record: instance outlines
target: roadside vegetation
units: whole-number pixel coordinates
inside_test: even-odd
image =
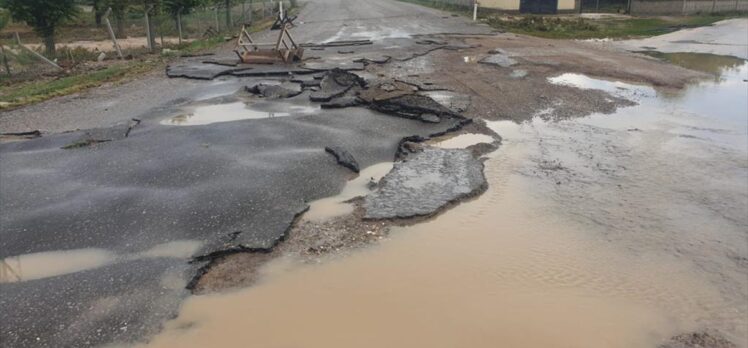
[[[537,16],[533,15],[519,16],[511,16],[489,15],[481,19],[495,28],[517,33],[548,38],[573,39],[646,37],[659,35],[685,28],[699,27],[712,24],[718,21],[738,16],[734,15],[707,15],[664,17],[615,17],[594,19],[566,16]]]
[[[275,15],[269,1],[255,0],[252,7],[248,1],[234,0],[77,0],[73,1],[43,0],[0,0],[0,110],[31,104],[59,96],[75,93],[107,83],[118,83],[135,78],[154,69],[163,69],[168,62],[178,57],[205,53],[232,40],[238,27],[251,21],[250,31],[258,31],[270,26]],[[112,43],[103,17],[108,8],[112,8],[109,20],[122,48],[123,58],[119,59]],[[153,49],[147,48],[144,9],[154,4],[151,14]],[[51,12],[45,7],[35,8],[44,4],[58,6]],[[43,56],[57,64],[59,68],[45,62],[38,55]],[[45,16],[45,20],[33,22],[38,16]],[[21,40],[24,46],[18,45],[17,39]],[[47,23],[54,23],[52,30]]]
[[[685,28],[697,27],[710,25],[718,21],[748,15],[744,13],[708,14],[684,16],[634,17],[619,15],[623,10],[621,6],[608,5],[600,8],[600,12],[605,13],[597,18],[581,17],[575,14],[565,14],[545,16],[535,15],[506,14],[491,10],[483,9],[479,10],[479,19],[494,28],[515,33],[547,38],[570,39],[622,38],[656,36]],[[451,12],[460,15],[472,17],[472,8],[433,0],[400,0],[407,2]]]

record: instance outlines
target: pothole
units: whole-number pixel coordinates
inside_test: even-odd
[[[163,125],[192,126],[252,119],[261,119],[279,117],[314,114],[320,110],[319,106],[303,105],[297,105],[275,101],[269,102],[248,103],[243,101],[237,101],[228,103],[195,106],[186,109],[186,113],[180,114],[159,122]]]
[[[470,133],[466,134],[462,134],[452,137],[445,138],[441,139],[436,139],[430,144],[439,148],[448,149],[464,149],[471,146],[483,143],[487,143],[489,144],[495,141],[494,138],[488,135],[475,133]]]
[[[356,197],[365,196],[371,192],[370,187],[375,184],[391,170],[393,166],[393,162],[381,162],[363,169],[357,177],[347,182],[342,190],[338,195],[317,200],[311,203],[309,210],[305,213],[303,219],[318,222],[329,220],[333,218],[349,214],[354,211],[354,204],[347,202]]]

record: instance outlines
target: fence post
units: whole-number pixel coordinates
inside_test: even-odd
[[[473,7],[473,21],[477,21],[478,2],[477,0],[474,0]]]
[[[118,43],[110,22],[108,18],[108,17],[111,13],[112,10],[110,6],[102,17],[106,25],[115,49],[118,55],[119,59],[124,59],[122,54],[121,49]]]
[[[687,0],[683,0],[682,13],[682,15],[686,15],[686,6]]]
[[[251,0],[249,0],[249,21],[250,25],[252,24],[253,20],[253,1]]]
[[[182,27],[181,12],[183,11],[184,7],[180,7],[177,12],[177,22],[178,38],[178,42],[180,46],[182,43]]]
[[[8,61],[7,57],[6,52],[3,45],[1,43],[0,45],[0,50],[2,51],[4,67],[5,67],[6,73],[9,76],[11,76],[11,72]]]
[[[217,4],[214,8],[216,32],[220,32],[220,26],[218,18],[218,7]]]
[[[155,38],[153,38],[151,27],[151,23],[149,13],[153,7],[153,5],[150,5],[145,8],[145,15],[144,17],[146,29],[146,35],[148,46],[149,51],[152,53],[154,49],[155,43]]]
[[[54,62],[48,59],[42,55],[31,49],[23,45],[20,39],[18,32],[15,32],[15,38],[17,42],[18,45],[23,49],[31,53],[42,60],[51,65],[63,71],[62,67],[61,67]]]

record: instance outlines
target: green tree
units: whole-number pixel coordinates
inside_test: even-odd
[[[104,13],[106,10],[106,1],[104,0],[90,0],[88,3],[92,6],[94,15],[95,17],[95,22],[97,26],[101,26],[102,22],[102,17]]]
[[[115,20],[115,32],[117,37],[122,38],[126,38],[125,27],[125,20],[127,12],[131,4],[131,0],[104,0],[103,3],[107,6],[112,8],[112,15]],[[103,10],[106,12],[106,9]]]
[[[14,19],[25,22],[32,27],[37,34],[43,38],[46,52],[49,55],[54,55],[55,51],[55,36],[57,27],[66,20],[74,18],[78,14],[78,9],[75,0],[4,0],[5,4],[9,10]]]

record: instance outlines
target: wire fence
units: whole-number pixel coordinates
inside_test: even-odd
[[[89,8],[83,8],[79,16],[72,22],[62,26],[58,29],[56,37],[56,51],[54,55],[46,54],[41,38],[36,35],[31,28],[23,23],[10,23],[0,34],[0,80],[17,80],[45,74],[53,74],[79,66],[81,62],[102,63],[117,59],[118,55],[107,26],[108,19],[124,59],[134,59],[147,54],[158,53],[165,49],[177,50],[188,46],[192,43],[233,35],[240,26],[277,18],[280,6],[278,0],[245,0],[236,2],[227,10],[225,6],[203,7],[175,15],[159,9],[151,9],[147,17],[151,27],[153,48],[149,44],[145,7],[131,7],[126,14],[118,16],[111,14],[97,23],[95,13]],[[291,1],[283,0],[283,9],[291,9]],[[59,68],[45,61],[46,57]]]

